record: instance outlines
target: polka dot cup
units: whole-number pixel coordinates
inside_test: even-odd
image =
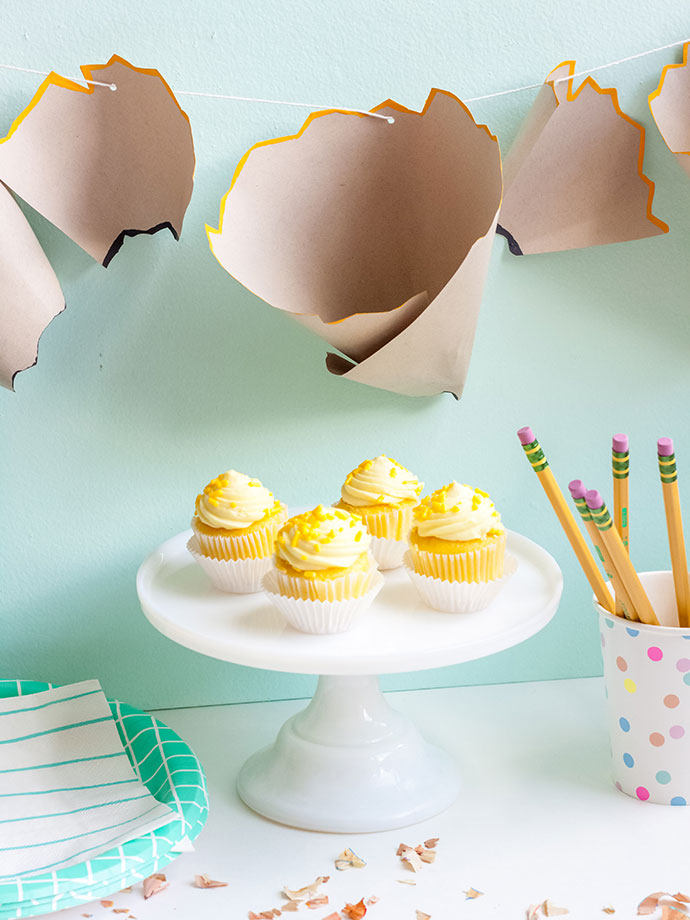
[[[645,589],[661,623],[669,625],[650,626],[610,615],[595,603],[599,614],[615,785],[622,792],[641,801],[670,805],[686,805],[690,800],[690,630],[670,625],[678,622],[671,572],[639,573]]]

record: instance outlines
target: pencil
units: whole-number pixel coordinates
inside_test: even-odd
[[[629,553],[629,520],[628,497],[629,469],[629,437],[624,434],[613,435],[612,444],[612,462],[614,505],[614,523],[624,545]]]
[[[572,480],[568,487],[574,502],[592,542],[593,546],[603,565],[604,569],[614,588],[616,599],[616,614],[630,620],[639,620],[631,601],[613,565],[608,551],[603,544],[599,530],[593,520],[585,499],[586,489],[582,480]]]
[[[677,471],[673,443],[671,438],[660,438],[657,443],[659,469],[662,486],[674,584],[677,606],[679,627],[690,627],[690,588],[677,478]]]
[[[659,622],[617,531],[613,525],[612,518],[600,493],[596,490],[588,490],[585,496],[587,505],[595,523],[600,532],[603,544],[607,549],[614,568],[617,572],[636,612],[642,622],[652,625],[659,625]]]
[[[517,433],[523,448],[556,514],[568,540],[600,605],[610,612],[614,611],[613,601],[594,559],[556,481],[540,446],[530,427],[522,427]]]
[[[624,434],[618,434],[613,436],[612,441],[613,504],[613,516],[614,524],[628,553],[629,552],[629,437]],[[616,591],[616,613],[620,613],[621,602]]]

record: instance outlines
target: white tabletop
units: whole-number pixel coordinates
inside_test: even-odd
[[[295,673],[344,675],[397,673],[444,666],[479,658],[506,649],[532,636],[548,623],[558,606],[562,588],[562,575],[554,559],[537,544],[514,532],[508,532],[507,549],[518,561],[518,568],[488,609],[472,614],[447,614],[432,610],[421,601],[403,568],[384,573],[386,583],[360,624],[349,632],[336,635],[307,635],[292,628],[264,594],[232,595],[216,590],[185,548],[191,530],[164,542],[142,565],[137,576],[137,588],[144,613],[156,628],[174,641],[204,654],[248,666]]]
[[[202,917],[207,920],[242,920],[251,911],[281,906],[281,886],[301,887],[323,874],[332,878],[322,889],[331,897],[329,907],[300,911],[298,916],[319,920],[359,898],[377,895],[381,900],[369,909],[366,920],[415,920],[416,908],[432,915],[433,920],[524,920],[527,905],[547,898],[570,909],[571,920],[595,920],[609,904],[615,908],[614,920],[632,920],[641,897],[653,891],[688,891],[687,833],[689,809],[648,805],[619,794],[611,785],[602,680],[591,679],[405,692],[387,695],[390,702],[423,727],[428,739],[446,748],[458,760],[464,789],[455,805],[442,815],[401,831],[362,835],[332,835],[289,829],[257,817],[240,802],[230,779],[254,750],[273,739],[282,722],[305,704],[301,701],[236,705],[160,712],[159,716],[191,743],[206,769],[211,802],[209,823],[197,842],[196,852],[181,856],[165,870],[171,887],[144,903],[140,887],[112,897],[115,908],[127,908],[139,920]],[[403,868],[394,852],[401,841],[414,845],[432,836],[440,837],[437,860],[416,875]],[[367,861],[366,868],[335,872],[332,859],[348,845]],[[60,920],[80,920],[86,913],[99,920],[115,916],[97,903],[62,911]],[[190,885],[198,872],[230,883],[227,888],[200,891]],[[472,886],[486,893],[475,901],[464,901],[463,890]],[[398,879],[414,879],[416,887],[399,884]]]

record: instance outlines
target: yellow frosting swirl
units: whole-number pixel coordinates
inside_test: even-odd
[[[281,561],[298,571],[322,571],[334,568],[350,568],[360,556],[368,551],[372,539],[359,517],[341,509],[319,505],[315,509],[289,519],[278,532],[275,548],[276,562],[280,566]]]
[[[237,530],[248,527],[277,510],[281,503],[274,500],[273,494],[258,481],[234,470],[228,470],[209,482],[202,494],[198,495],[196,501],[196,515],[205,524],[214,529]]]
[[[380,455],[373,459],[364,461],[348,475],[341,489],[342,500],[347,504],[354,507],[372,506],[378,504],[397,504],[406,500],[416,500],[422,492],[423,484],[419,482],[415,475],[396,461],[384,455]]]
[[[424,498],[414,511],[415,528],[421,537],[435,537],[451,541],[466,541],[483,538],[492,533],[497,533],[504,530],[499,514],[489,496],[486,492],[455,481]]]

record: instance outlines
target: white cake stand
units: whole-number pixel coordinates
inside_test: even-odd
[[[407,672],[450,665],[481,658],[516,645],[542,629],[556,612],[562,590],[562,576],[556,561],[543,549],[518,533],[508,532],[508,551],[518,559],[518,570],[489,609],[473,614],[449,614],[432,611],[421,602],[403,568],[385,573],[385,585],[359,626],[339,635],[306,635],[291,628],[263,594],[229,595],[216,590],[185,548],[191,530],[166,541],[144,561],[137,575],[137,592],[146,617],[163,634],[182,645],[215,658],[262,669],[320,675],[316,692],[308,706],[284,724],[273,744],[250,757],[239,774],[238,791],[245,803],[262,815],[290,826],[329,832],[371,832],[407,826],[442,812],[458,795],[457,771],[447,754],[426,742],[411,721],[389,707],[374,675]]]

